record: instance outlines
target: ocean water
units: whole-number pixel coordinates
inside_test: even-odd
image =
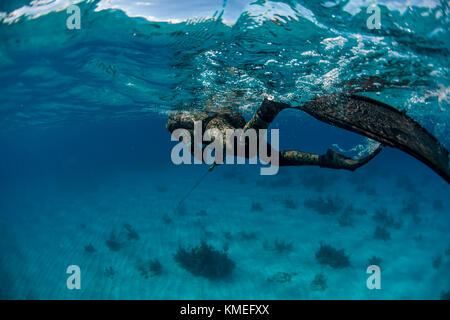
[[[381,28],[369,30],[367,9],[373,1],[252,1],[240,0],[150,1],[19,1],[1,1],[0,5],[0,299],[441,299],[450,289],[450,189],[448,183],[416,159],[396,149],[386,148],[370,163],[353,172],[312,167],[282,167],[276,176],[260,176],[260,165],[222,165],[209,172],[207,165],[174,165],[171,160],[172,141],[164,125],[170,112],[232,106],[249,119],[265,97],[297,105],[322,94],[343,91],[343,84],[375,76],[387,83],[367,95],[408,113],[450,149],[449,6],[447,1],[379,1]],[[367,149],[368,139],[323,123],[299,111],[283,111],[270,127],[280,129],[280,147],[322,153],[331,147],[355,156],[352,148]],[[210,279],[192,274],[173,259],[179,248],[193,248],[203,241],[230,258],[236,267],[225,279]],[[350,264],[340,269],[322,264],[315,256],[323,243],[345,252]],[[373,263],[381,267],[381,290],[368,290],[366,268]],[[81,269],[81,290],[68,290],[66,269],[73,264]],[[81,29],[68,29],[66,8],[73,2],[80,8]],[[152,261],[161,263],[161,272],[151,272],[148,267]],[[111,246],[112,233],[118,237],[118,247]],[[325,280],[314,286],[318,274]]]

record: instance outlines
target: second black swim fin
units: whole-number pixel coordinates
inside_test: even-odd
[[[316,98],[297,108],[302,110],[319,120],[365,136],[391,147],[397,148],[413,156],[427,165],[437,173],[450,184],[449,152],[435,137],[417,122],[402,112],[388,105],[370,98],[349,94],[330,94]]]

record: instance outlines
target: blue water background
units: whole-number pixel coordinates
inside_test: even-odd
[[[449,186],[429,168],[403,152],[387,148],[368,165],[353,173],[308,167],[282,168],[276,177],[260,177],[258,165],[219,166],[186,199],[186,214],[179,216],[175,206],[207,170],[207,165],[174,166],[169,156],[174,144],[164,126],[169,112],[227,105],[238,107],[248,120],[265,96],[298,105],[317,95],[342,89],[339,83],[374,75],[394,84],[408,82],[407,86],[394,86],[367,95],[405,111],[434,134],[446,147],[450,147],[448,98],[449,76],[449,35],[448,6],[444,1],[403,8],[400,2],[381,1],[383,29],[367,31],[365,9],[369,3],[355,1],[195,2],[188,6],[171,1],[156,10],[117,2],[127,8],[95,11],[99,2],[79,3],[82,13],[82,30],[66,29],[66,11],[53,11],[31,19],[22,16],[0,24],[0,220],[0,297],[10,299],[341,299],[439,299],[450,287]],[[322,153],[335,144],[346,150],[368,143],[363,137],[323,124],[301,112],[286,111],[272,125],[280,130],[280,147]],[[226,245],[236,266],[231,279],[216,282],[193,276],[174,262],[173,256],[179,246],[197,246],[203,238],[220,250]],[[351,267],[339,270],[320,265],[314,257],[322,241],[350,254]],[[389,229],[391,240],[374,240],[375,213],[384,207],[402,226]],[[105,244],[111,231],[120,231],[125,222],[135,227],[141,239],[128,242],[116,253]],[[305,200],[338,195],[343,206],[339,213],[321,215],[305,206]],[[366,289],[368,259],[373,256],[382,257],[382,291]],[[82,269],[82,290],[67,290],[65,269],[74,263]],[[165,268],[162,275],[145,279],[138,266],[157,258]],[[339,219],[351,205],[366,210],[366,215],[355,215],[352,226],[340,226]],[[266,248],[265,243],[277,240],[293,242],[293,251],[280,253]],[[311,290],[311,283],[317,274],[326,275],[327,290]],[[1,2],[0,10],[9,14],[28,1]],[[280,271],[292,274],[291,282],[268,281]],[[255,240],[240,239],[241,231],[256,233]],[[250,210],[254,201],[264,205],[261,213]],[[287,208],[285,199],[294,200],[296,209]],[[323,186],[310,185],[309,179],[324,181]],[[98,250],[94,253],[85,252],[89,243]],[[116,272],[111,278],[105,270],[110,267]],[[138,13],[155,19],[132,16]],[[207,216],[197,214],[204,209]]]

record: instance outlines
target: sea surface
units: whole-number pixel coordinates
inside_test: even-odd
[[[221,165],[208,172],[209,165],[173,165],[170,155],[175,144],[165,126],[169,114],[232,107],[249,119],[266,97],[298,106],[312,98],[331,92],[343,92],[346,83],[356,88],[366,79],[382,79],[375,90],[363,94],[404,111],[431,132],[446,148],[450,148],[450,27],[448,2],[433,0],[396,1],[330,0],[326,1],[172,0],[111,0],[105,1],[23,0],[0,1],[0,299],[440,299],[450,295],[450,186],[420,161],[398,150],[386,147],[374,160],[354,172],[313,167],[282,167],[275,176],[260,176],[260,165]],[[323,153],[330,147],[355,157],[373,144],[368,139],[321,122],[304,113],[293,110],[282,112],[269,128],[280,128],[280,148]],[[235,263],[232,273],[220,280],[193,274],[174,259],[178,251],[198,247],[203,242]],[[318,254],[324,245],[333,247],[349,263],[341,267],[321,263]],[[367,267],[374,264],[381,268],[381,289],[367,289]],[[81,289],[69,290],[67,267],[77,265],[81,271]],[[80,10],[80,29],[69,29],[67,7],[74,3]],[[380,29],[367,28],[368,8],[376,4],[380,10]]]

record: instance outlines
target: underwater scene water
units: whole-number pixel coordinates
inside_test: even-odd
[[[174,143],[165,123],[171,113],[233,108],[249,120],[265,98],[298,106],[317,96],[359,86],[367,79],[377,79],[377,88],[360,94],[388,104],[416,120],[449,150],[450,146],[449,69],[450,33],[449,4],[446,0],[376,1],[354,0],[287,1],[243,0],[112,0],[90,1],[48,0],[0,1],[0,299],[441,299],[450,297],[450,185],[426,165],[398,149],[386,147],[373,160],[355,171],[327,169],[313,166],[281,167],[275,176],[260,175],[260,165],[220,165],[209,171],[209,165],[175,165],[170,158]],[[275,120],[269,128],[279,128],[280,149],[295,149],[322,154],[330,147],[352,157],[368,151],[374,142],[360,135],[326,124],[299,110],[285,110]],[[81,289],[69,290],[67,267],[74,265],[81,269]],[[368,290],[369,265],[380,266],[382,289]],[[81,18],[79,28],[69,28],[67,7],[75,3]],[[380,27],[368,29],[369,8],[375,5],[380,11]]]

